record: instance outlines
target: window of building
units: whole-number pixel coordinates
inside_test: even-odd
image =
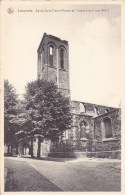
[[[54,47],[50,46],[50,55],[53,55],[53,48]]]
[[[83,103],[80,103],[80,113],[85,113],[85,107]]]
[[[96,116],[100,114],[99,113],[98,106],[97,108],[95,105],[94,110]]]
[[[112,136],[112,128],[111,119],[107,117],[102,121],[104,122],[105,134],[105,138],[111,138]]]
[[[50,45],[49,50],[49,63],[52,67],[53,63],[53,47],[54,46]]]
[[[80,124],[80,138],[86,138],[86,122],[84,121],[83,120]]]
[[[61,69],[64,69],[64,49],[61,49],[60,52],[60,65]]]

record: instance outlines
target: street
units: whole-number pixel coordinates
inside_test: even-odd
[[[121,173],[120,162],[119,160],[101,159],[74,159],[66,160],[68,159],[54,160],[40,160],[27,158],[9,157],[5,157],[5,167],[8,173],[7,182],[5,191],[73,191],[77,191],[81,192],[90,191],[120,191],[121,181]]]

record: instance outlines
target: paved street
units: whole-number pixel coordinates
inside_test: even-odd
[[[5,165],[10,175],[10,189],[7,189],[7,191],[120,191],[120,178],[121,180],[120,171],[121,173],[120,165],[120,161],[116,160],[88,159],[66,160],[68,159],[54,161],[30,159],[26,158],[10,157],[5,157]]]

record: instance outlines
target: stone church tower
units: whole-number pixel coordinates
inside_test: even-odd
[[[58,87],[61,92],[66,96],[70,96],[69,79],[69,49],[68,42],[66,41],[51,35],[46,35],[48,34],[44,33],[43,37],[37,51],[38,57],[37,77],[40,79],[41,79],[54,82]]]

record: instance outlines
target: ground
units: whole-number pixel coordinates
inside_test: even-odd
[[[120,162],[119,160],[101,159],[78,159],[74,160],[68,159],[52,159],[40,160],[27,158],[9,157],[5,157],[5,167],[8,172],[7,176],[6,189],[5,191],[85,191],[120,191],[121,183],[121,173]]]

